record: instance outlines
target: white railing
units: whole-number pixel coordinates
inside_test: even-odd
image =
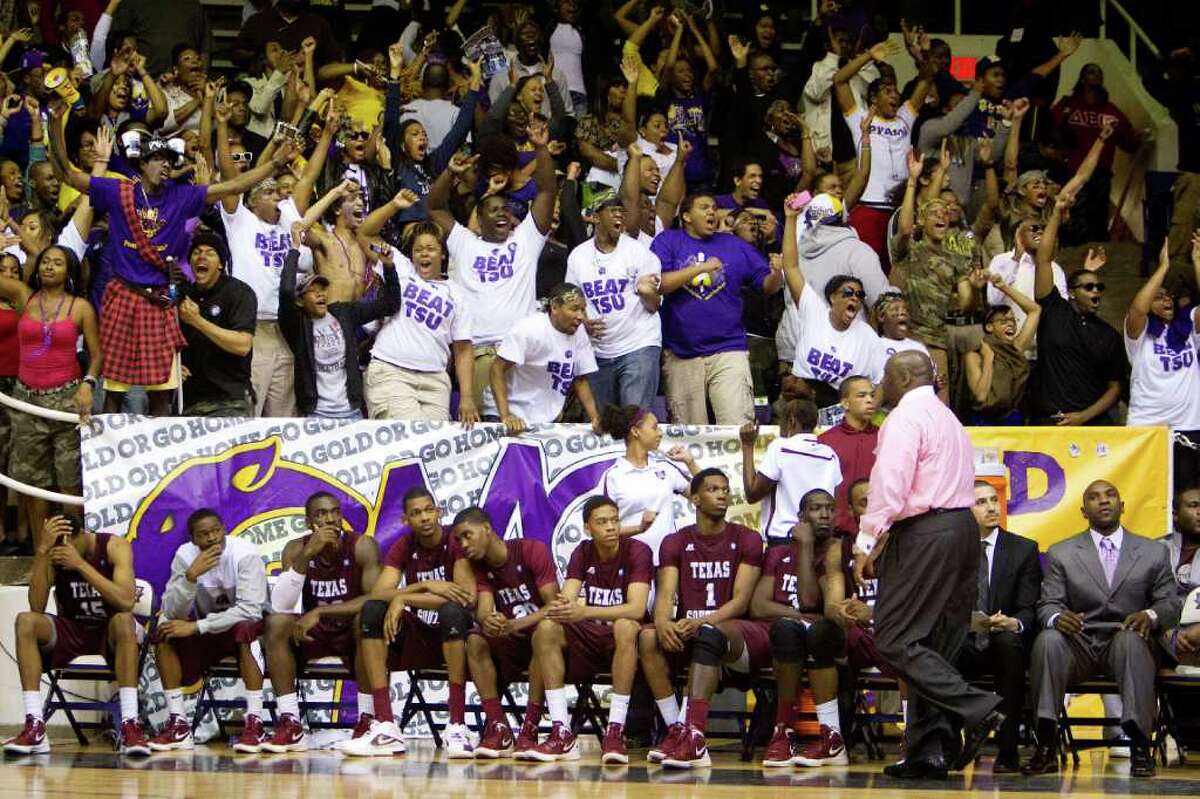
[[[16,480],[0,472],[0,484],[19,493],[47,501],[76,506],[81,506],[85,503],[82,497],[45,490]],[[80,416],[76,414],[49,409],[28,403],[0,393],[0,403],[12,409],[50,420],[78,424],[82,423]]]
[[[1099,0],[1099,11],[1100,17],[1099,38],[1107,38],[1107,31],[1108,13],[1110,8],[1118,14],[1125,22],[1129,29],[1128,59],[1136,72],[1138,62],[1138,51],[1139,45],[1147,50],[1157,59],[1160,55],[1160,50],[1150,39],[1147,34],[1118,0]]]

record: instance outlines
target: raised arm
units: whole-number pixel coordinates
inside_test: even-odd
[[[639,25],[628,17],[639,4],[640,0],[627,0],[613,13],[613,18],[625,36],[630,37],[638,30]]]
[[[1019,175],[1019,163],[1020,131],[1023,120],[1031,106],[1026,98],[1020,98],[1012,103],[1011,117],[1012,125],[1004,150],[1004,163],[1003,180],[1006,190],[1015,188]]]
[[[793,301],[798,304],[805,285],[805,278],[800,268],[797,238],[798,215],[801,209],[793,207],[799,198],[796,194],[787,198],[784,203],[785,222],[781,252],[784,278]]]
[[[1113,135],[1115,128],[1114,122],[1109,118],[1105,118],[1102,122],[1101,129],[1097,138],[1093,143],[1086,157],[1075,174],[1060,191],[1060,193],[1067,193],[1073,196],[1089,181],[1099,163],[1101,156],[1109,138]]]
[[[1040,305],[1013,286],[1007,283],[998,275],[993,274],[989,276],[989,281],[1027,315],[1014,342],[1016,349],[1023,352],[1031,347],[1035,338],[1042,310]]]
[[[328,191],[304,213],[302,221],[306,229],[311,227],[317,223],[336,200],[361,192],[361,188],[357,182],[351,179],[346,179]]]
[[[898,53],[901,49],[895,42],[883,41],[860,54],[839,69],[833,76],[833,86],[839,109],[845,115],[851,114],[855,109],[856,103],[849,82],[863,67],[870,63],[884,61],[889,57]]]
[[[316,181],[323,168],[337,128],[340,127],[342,116],[335,103],[330,103],[326,112],[324,126],[312,153],[304,169],[293,190],[293,200],[299,212],[304,213],[308,207]],[[307,135],[307,131],[301,131],[301,135]]]
[[[875,106],[871,105],[864,116],[861,125],[861,137],[858,157],[855,170],[845,190],[843,200],[844,208],[848,211],[856,205],[869,181],[872,162],[872,146],[870,128],[875,112]],[[814,175],[816,170],[816,159],[811,137],[806,131],[802,146],[802,162],[805,172],[809,170],[808,159],[812,159],[812,168]]]
[[[1057,249],[1058,232],[1062,217],[1075,198],[1063,190],[1055,197],[1055,206],[1047,221],[1042,238],[1035,255],[1035,299],[1040,300],[1055,290],[1052,267],[1054,255]]]
[[[478,155],[467,157],[457,153],[451,159],[445,170],[431,184],[426,200],[426,206],[429,217],[448,236],[457,222],[449,209],[449,203],[452,185],[466,173],[479,158]]]
[[[907,251],[915,221],[915,202],[919,179],[923,166],[923,156],[910,148],[907,157],[908,177],[898,219],[895,249],[895,257],[900,259]]]
[[[536,167],[534,173],[534,179],[537,185],[537,193],[530,206],[530,211],[539,232],[547,236],[551,230],[557,186],[554,163],[548,148],[549,140],[549,126],[540,126],[530,130],[529,140],[534,146]]]
[[[1066,37],[1061,37],[1058,43],[1058,52],[1048,60],[1033,69],[1032,73],[1040,77],[1046,77],[1057,68],[1079,49],[1083,39],[1083,35],[1077,31]]]
[[[1140,337],[1146,328],[1152,305],[1155,296],[1161,288],[1170,267],[1169,242],[1165,238],[1159,254],[1157,266],[1154,271],[1136,293],[1132,300],[1125,319],[1125,331],[1128,338],[1136,339]]]
[[[628,144],[626,149],[628,157],[622,177],[620,188],[620,195],[623,207],[625,228],[627,233],[636,238],[640,227],[643,202],[641,192],[641,159],[644,157],[636,143]]]
[[[230,195],[241,195],[263,180],[287,169],[296,152],[294,144],[289,140],[279,147],[269,159],[242,174],[214,185],[208,185],[206,193],[206,201],[212,203]]]
[[[679,133],[676,159],[665,176],[655,202],[655,210],[664,227],[669,228],[673,223],[679,207],[686,194],[686,162],[692,153],[692,145]]]

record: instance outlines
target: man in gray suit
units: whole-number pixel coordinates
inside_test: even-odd
[[[1038,624],[1043,628],[1033,647],[1030,675],[1038,720],[1036,754],[1021,770],[1028,775],[1057,772],[1057,719],[1068,685],[1101,674],[1113,677],[1118,684],[1123,706],[1121,726],[1132,742],[1131,775],[1141,777],[1154,776],[1154,766],[1149,740],[1156,713],[1154,681],[1157,666],[1149,638],[1153,630],[1169,629],[1178,619],[1179,603],[1166,547],[1122,528],[1123,504],[1116,487],[1100,479],[1084,489],[1082,511],[1090,529],[1049,548],[1038,608]]]

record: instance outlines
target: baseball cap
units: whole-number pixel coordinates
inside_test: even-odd
[[[803,235],[809,233],[823,225],[841,224],[844,219],[844,205],[842,201],[832,194],[823,192],[815,195],[803,209],[800,221]]]
[[[188,251],[188,257],[189,263],[194,250],[201,246],[206,246],[210,247],[216,251],[223,267],[228,267],[229,263],[229,252],[227,244],[224,238],[216,233],[208,232],[201,232],[193,236]]]
[[[297,289],[297,296],[301,296],[310,289],[313,285],[322,285],[326,287],[330,286],[330,280],[325,276],[314,272],[306,275],[298,282]]]
[[[990,69],[997,67],[1005,69],[1001,59],[998,55],[989,55],[979,60],[976,65],[976,77],[981,77]]]

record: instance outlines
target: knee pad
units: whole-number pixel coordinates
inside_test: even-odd
[[[728,649],[728,640],[718,627],[708,624],[703,624],[698,629],[693,646],[692,660],[700,665],[719,666]]]
[[[470,611],[464,606],[456,602],[448,601],[441,606],[438,611],[442,640],[446,642],[465,640],[473,626],[473,621]]]
[[[388,609],[388,603],[381,600],[372,599],[365,602],[360,611],[359,617],[360,633],[364,639],[383,639],[384,620]]]
[[[769,636],[773,657],[777,660],[784,663],[797,663],[804,660],[806,653],[806,630],[804,625],[800,620],[789,618],[779,618],[770,627]]]
[[[808,654],[816,668],[834,667],[836,658],[843,655],[846,643],[846,635],[843,629],[827,619],[819,619],[808,628],[806,637]]]

